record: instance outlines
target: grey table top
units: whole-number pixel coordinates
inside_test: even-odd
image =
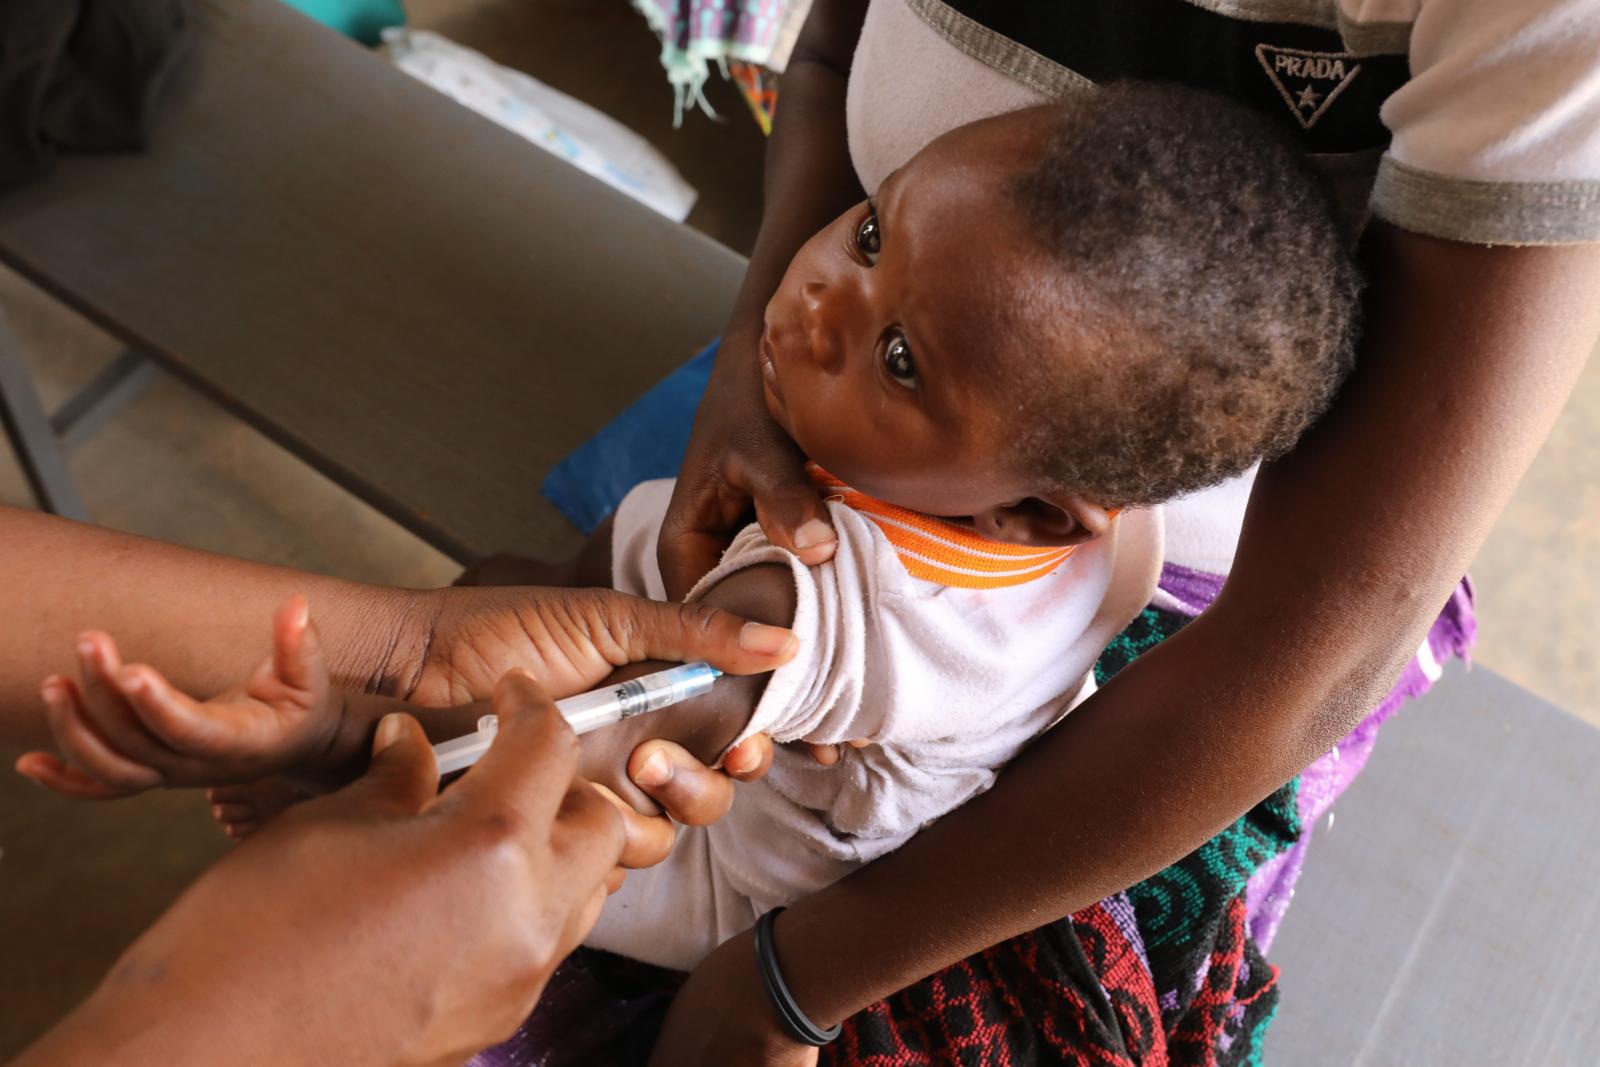
[[[1486,670],[1452,668],[1431,693],[1408,705],[1383,729],[1368,767],[1334,808],[1334,822],[1317,826],[1300,885],[1269,958],[1282,969],[1282,1004],[1267,1041],[1265,1063],[1300,1065],[1551,1067],[1600,1063],[1600,899],[1595,893],[1600,863],[1600,731]]]
[[[0,259],[243,417],[434,544],[459,557],[506,547],[547,555],[572,548],[578,536],[537,493],[548,467],[722,329],[744,269],[742,257],[651,211],[398,72],[382,60],[273,0],[199,0],[195,50],[145,154],[66,159],[46,178],[0,199]]]

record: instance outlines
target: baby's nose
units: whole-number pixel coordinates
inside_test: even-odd
[[[832,370],[840,364],[843,354],[843,347],[834,321],[833,302],[826,286],[818,281],[802,285],[800,292],[802,311],[801,318],[812,358],[825,369]]]

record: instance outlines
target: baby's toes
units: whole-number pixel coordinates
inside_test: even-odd
[[[212,806],[212,815],[230,837],[241,838],[253,832],[266,822],[287,808],[313,796],[311,792],[285,779],[273,777],[242,785],[233,785],[209,789],[207,794]]]

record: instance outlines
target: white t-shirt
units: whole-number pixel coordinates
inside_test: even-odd
[[[1476,243],[1543,244],[1600,240],[1600,4],[1593,0],[1186,0],[1190,10],[1165,25],[1091,39],[1117,22],[1119,0],[1082,0],[1052,6],[1055,25],[1032,26],[1035,48],[1021,44],[989,26],[1011,27],[1002,3],[993,15],[977,0],[872,0],[852,65],[847,104],[849,142],[859,179],[868,192],[936,136],[974,120],[1040,103],[1117,76],[1172,80],[1222,91],[1277,116],[1326,167],[1369,181],[1377,174],[1370,207],[1376,215],[1414,232]],[[1361,122],[1360,109],[1378,110],[1382,125],[1358,145],[1328,141],[1321,136],[1340,123]],[[1195,20],[1208,20],[1205,34],[1189,33]],[[1189,34],[1184,41],[1160,40],[1160,33]]]
[[[711,828],[686,827],[665,863],[634,873],[608,903],[587,944],[665,966],[688,969],[723,940],[750,927],[762,912],[819,891],[858,866],[903,845],[924,826],[991,787],[1000,768],[1092,689],[1091,668],[1100,651],[1150,599],[1161,557],[1159,511],[1125,512],[1108,535],[1080,546],[1069,556],[970,543],[947,551],[937,522],[880,505],[870,513],[834,498],[828,505],[839,543],[833,561],[810,569],[766,540],[757,525],[745,529],[690,599],[737,570],[767,562],[787,567],[795,582],[800,655],[773,674],[743,735],[766,731],[776,740],[834,743],[867,737],[874,745],[848,750],[838,764],[823,769],[805,752],[780,748],[772,770],[758,782],[741,786],[731,813]],[[637,487],[618,508],[613,533],[613,585],[622,591],[662,599],[665,594],[656,564],[656,538],[673,483],[661,480]],[[1029,579],[997,588],[962,588],[945,581],[993,584],[1009,574]]]

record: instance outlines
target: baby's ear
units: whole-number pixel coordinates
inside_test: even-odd
[[[1106,534],[1112,519],[1111,511],[1076,494],[1065,493],[1025,498],[1015,503],[995,507],[973,516],[978,531],[986,537],[1019,545],[1046,546],[1066,546],[1086,542]]]

